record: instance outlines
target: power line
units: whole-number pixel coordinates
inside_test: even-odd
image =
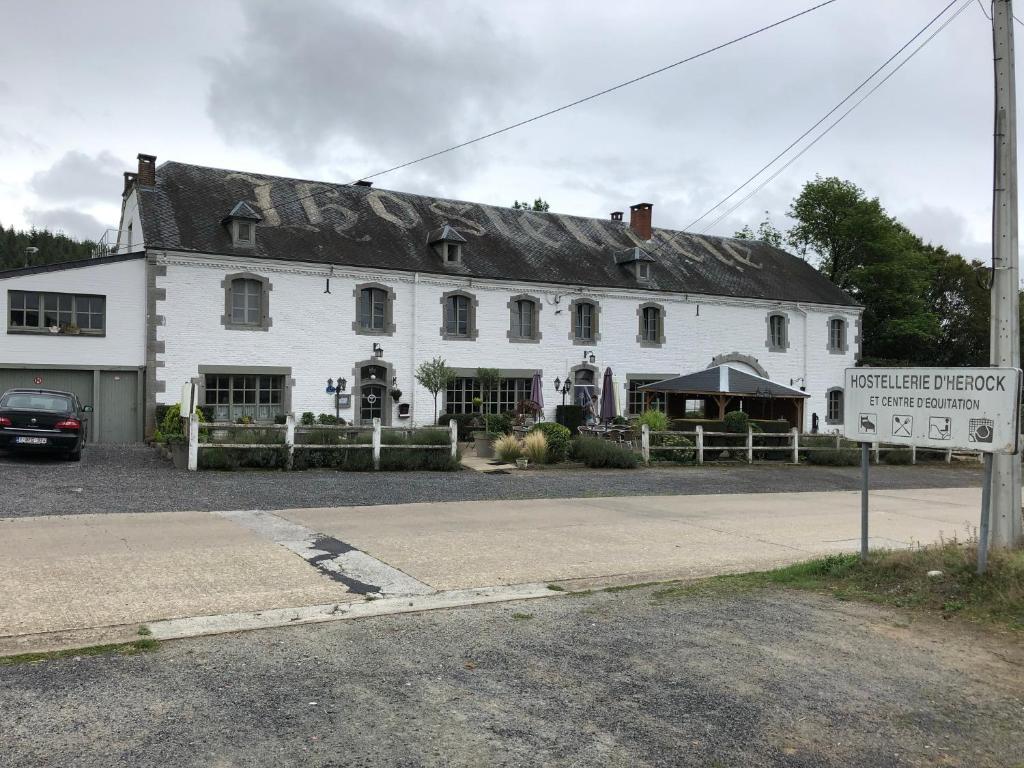
[[[757,187],[701,230],[701,234],[706,233],[755,195],[818,142],[894,75],[936,36],[968,7],[972,4],[972,0],[966,0],[963,4],[890,72],[816,137]]]
[[[688,230],[692,228],[732,198],[751,183],[824,122],[869,83],[931,26],[949,10],[958,0],[951,0],[948,5],[944,8],[892,55],[861,82],[846,96],[809,128],[746,180],[714,205],[688,224],[684,229]]]
[[[569,109],[690,62],[798,18],[830,4],[836,0],[825,1],[785,18],[675,62],[561,106],[509,125],[475,138],[380,171],[360,178],[370,179],[468,146]]]

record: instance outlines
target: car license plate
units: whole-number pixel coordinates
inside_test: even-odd
[[[16,437],[15,442],[19,444],[42,445],[47,445],[48,439],[44,437]]]

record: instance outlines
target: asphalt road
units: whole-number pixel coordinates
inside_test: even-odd
[[[147,446],[90,446],[79,464],[46,457],[25,457],[0,454],[0,517],[111,512],[265,509],[500,499],[561,498],[608,496],[853,490],[860,487],[859,467],[799,467],[781,464],[678,466],[631,470],[537,470],[496,475],[468,471],[453,472],[351,473],[318,470],[292,473],[251,471],[189,473],[177,470]],[[872,467],[872,486],[879,489],[972,486],[981,482],[979,465],[951,465],[940,464]]]
[[[652,587],[632,590],[264,631],[166,643],[152,653],[133,656],[82,657],[0,667],[0,765],[21,768],[151,766],[695,766],[891,767],[900,766],[1015,766],[1024,758],[1024,653],[1017,637],[989,634],[960,623],[909,617],[897,612],[800,592],[713,593],[658,601]]]

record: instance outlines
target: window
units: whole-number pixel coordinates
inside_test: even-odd
[[[649,262],[643,261],[638,261],[636,264],[636,275],[638,280],[648,280],[650,276],[650,266]]]
[[[510,322],[507,334],[508,339],[513,342],[538,342],[541,338],[538,319],[541,304],[535,297],[527,295],[518,295],[510,298],[507,305],[510,312]]]
[[[384,290],[376,288],[365,288],[360,292],[359,305],[359,325],[366,330],[372,330],[383,331],[385,327],[387,299],[387,294]]]
[[[532,378],[502,378],[496,390],[489,392],[482,392],[479,382],[475,377],[457,377],[449,386],[446,393],[446,412],[451,413],[476,413],[481,411],[490,414],[504,413],[515,409],[517,403],[530,397],[532,382]],[[478,396],[484,403],[479,409],[471,401]]]
[[[239,221],[237,224],[237,240],[242,243],[249,243],[252,239],[252,223],[245,221]]]
[[[628,380],[627,393],[627,416],[639,416],[646,409],[666,412],[666,397],[664,393],[647,393],[640,391],[639,387],[663,380],[662,378],[654,379],[632,379]]]
[[[445,242],[445,259],[447,263],[461,263],[461,244],[453,242]]]
[[[581,303],[576,305],[575,310],[575,338],[582,340],[593,340],[594,334],[594,308],[592,304],[586,303]]]
[[[830,424],[837,424],[843,422],[843,391],[840,389],[832,389],[827,392],[826,415],[826,422]]]
[[[441,328],[441,334],[443,338],[451,340],[473,340],[477,338],[476,319],[475,315],[477,302],[475,298],[470,294],[459,291],[444,293],[441,299],[443,310],[443,322]]]
[[[581,298],[572,301],[569,307],[570,327],[568,337],[574,344],[588,346],[600,340],[600,304],[592,299]]]
[[[234,325],[258,325],[260,316],[262,292],[262,285],[258,280],[241,278],[232,281],[232,305],[231,320]]]
[[[213,411],[214,421],[235,421],[246,416],[255,421],[273,421],[275,417],[285,413],[283,403],[284,377],[279,375],[236,374],[206,374],[205,379],[205,405]]]
[[[649,305],[641,307],[640,318],[639,340],[642,345],[660,345],[664,340],[662,330],[662,309],[658,306]]]
[[[105,330],[105,297],[100,296],[20,291],[9,291],[8,296],[8,332],[39,332],[94,335],[103,335]]]
[[[766,345],[770,351],[783,352],[788,348],[788,317],[783,314],[778,313],[767,316],[768,332],[768,337]]]
[[[846,351],[846,323],[844,319],[840,318],[830,318],[828,325],[828,349],[830,352],[839,353]]]
[[[225,277],[222,285],[225,289],[225,312],[221,320],[225,328],[232,330],[269,330],[272,323],[269,314],[269,296],[272,286],[268,279],[252,273],[236,273]]]

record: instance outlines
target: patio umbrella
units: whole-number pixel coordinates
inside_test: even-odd
[[[615,394],[611,368],[607,366],[603,379],[600,407],[599,415],[602,422],[609,422],[617,416],[617,411],[615,399]]]
[[[540,372],[535,372],[532,379],[530,399],[536,403],[542,411],[544,407],[543,388],[543,384]]]

